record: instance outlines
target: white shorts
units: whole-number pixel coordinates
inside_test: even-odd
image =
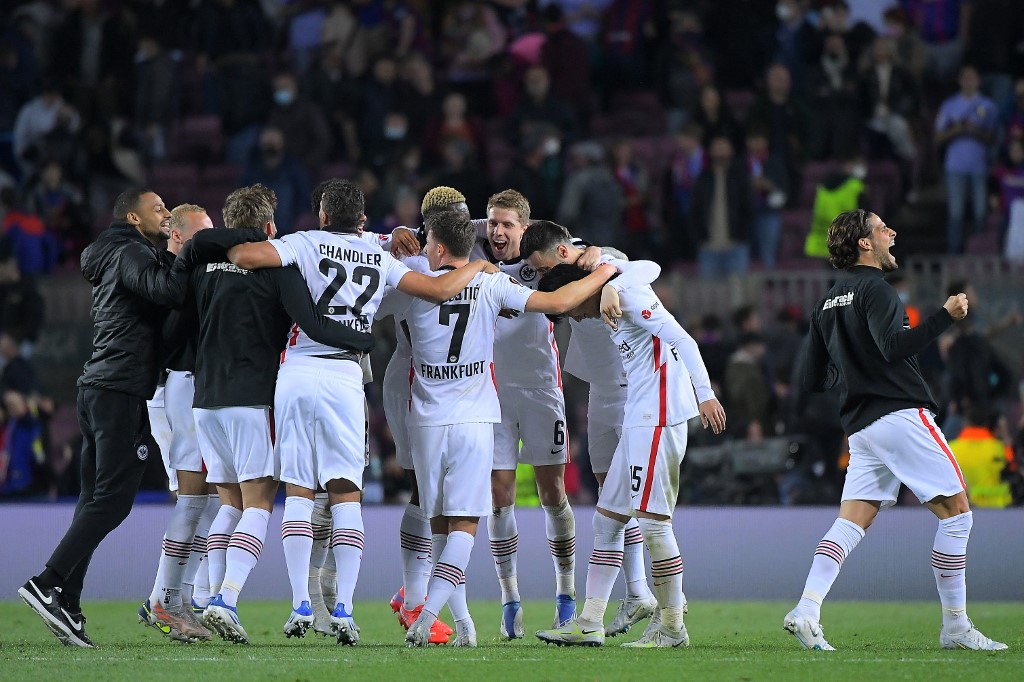
[[[616,450],[597,504],[601,508],[623,515],[631,515],[635,510],[671,517],[678,499],[680,468],[685,452],[687,441],[687,422],[674,425],[653,427],[629,427],[623,429],[622,437]]]
[[[203,467],[192,408],[194,393],[194,378],[192,372],[169,371],[165,386],[164,398],[166,417],[171,430],[171,438],[169,458],[169,464],[172,469],[194,472],[203,472]]]
[[[382,387],[383,393],[383,407],[395,446],[396,459],[399,466],[406,470],[412,470],[414,465],[406,422],[410,410],[411,392],[411,382],[414,375],[410,359],[394,354],[386,369]]]
[[[444,426],[414,426],[409,429],[412,442],[420,505],[430,519],[439,516],[484,517],[491,515],[490,456],[493,446],[493,423],[464,423]]]
[[[493,424],[494,436],[494,449],[493,470],[514,470],[519,463],[534,465],[564,465],[569,459],[565,414],[564,397],[561,389],[499,387],[498,393],[501,410],[501,422]]]
[[[193,413],[200,447],[206,455],[207,481],[211,483],[239,483],[265,477],[279,478],[279,468],[272,443],[273,415],[268,407],[225,407],[209,409],[194,408]]]
[[[896,411],[882,417],[849,437],[850,458],[841,500],[880,501],[883,509],[895,504],[901,483],[907,486],[923,503],[940,496],[952,496],[964,491],[966,487],[958,464],[932,414],[923,408],[913,408]]]
[[[345,479],[361,488],[366,460],[366,411],[362,369],[359,364],[348,360],[290,358],[279,370],[275,395],[275,412],[277,431],[276,449],[281,465],[281,480],[311,490],[332,480]]]
[[[169,482],[169,490],[173,492],[178,490],[176,471],[170,467],[169,456],[171,444],[171,430],[166,416],[164,398],[164,386],[160,385],[156,389],[153,398],[146,403],[150,421],[151,433],[160,450],[163,463]]]
[[[622,433],[622,423],[627,392],[626,385],[599,385],[591,384],[589,394],[587,420],[588,451],[593,473],[607,473]]]

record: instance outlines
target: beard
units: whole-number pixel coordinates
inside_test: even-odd
[[[887,252],[878,260],[878,264],[883,273],[891,272],[897,270],[899,267],[891,255]]]

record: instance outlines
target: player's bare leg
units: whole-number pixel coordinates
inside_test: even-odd
[[[286,498],[281,530],[282,543],[292,594],[293,609],[283,628],[284,634],[288,637],[304,637],[306,632],[314,623],[314,615],[309,587],[310,558],[314,542],[312,519],[315,502],[315,491],[295,484],[286,483]]]
[[[476,631],[466,603],[465,572],[468,565],[479,521],[478,517],[451,517],[439,516],[431,519],[433,551],[436,555],[433,572],[428,585],[428,596],[417,617],[412,623],[406,636],[407,647],[423,647],[432,642],[432,625],[446,602],[452,612],[456,627],[456,640],[453,646],[476,647]]]
[[[521,598],[518,590],[517,573],[518,534],[514,510],[516,490],[515,470],[493,470],[491,477],[493,513],[488,519],[488,530],[491,552],[495,562],[495,567],[502,595],[503,614],[500,628],[501,636],[506,639],[518,639],[523,637]]]
[[[556,585],[556,603],[553,627],[557,627],[573,619],[575,615],[575,519],[565,491],[564,480],[565,464],[538,466],[534,468],[539,496],[545,513],[546,534],[554,566]]]
[[[332,627],[340,644],[354,645],[359,642],[359,629],[353,618],[353,596],[361,563],[364,539],[361,512],[361,492],[354,482],[344,479],[334,479],[326,484],[332,518],[331,548],[335,559],[337,575],[337,600],[332,616]]]

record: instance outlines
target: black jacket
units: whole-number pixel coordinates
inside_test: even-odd
[[[910,328],[908,317],[896,291],[884,279],[881,269],[868,266],[854,266],[847,271],[817,305],[811,316],[810,337],[798,370],[804,390],[822,392],[838,384],[841,389],[840,419],[847,434],[852,435],[886,414],[909,408],[927,408],[935,414],[938,410],[929,388],[921,374],[916,354],[952,325],[953,320],[945,308],[940,308],[914,328]]]
[[[725,175],[729,238],[737,244],[747,243],[749,227],[753,217],[754,193],[748,169],[739,161],[733,161]],[[709,236],[709,226],[713,207],[715,186],[715,174],[713,169],[709,167],[704,170],[696,180],[691,201],[691,226],[694,242],[699,246],[705,243]]]
[[[146,399],[152,396],[157,383],[157,356],[162,324],[168,308],[180,306],[187,291],[188,275],[184,259],[178,258],[169,266],[153,245],[128,223],[115,222],[82,252],[81,261],[82,272],[92,286],[93,350],[77,386],[115,390]]]

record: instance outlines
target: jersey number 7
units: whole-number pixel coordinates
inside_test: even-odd
[[[443,304],[439,306],[439,325],[452,326],[451,319],[453,315],[457,318],[454,323],[447,361],[451,364],[459,362],[466,329],[469,321],[470,307],[469,302],[459,304]]]

